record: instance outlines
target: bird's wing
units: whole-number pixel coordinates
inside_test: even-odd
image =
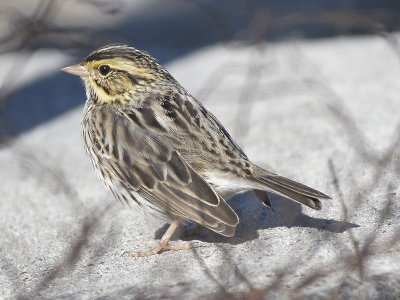
[[[93,118],[92,120],[103,120],[97,124],[93,124],[93,128],[97,128],[98,140],[92,143],[99,144],[97,154],[98,158],[104,166],[104,170],[108,170],[114,174],[110,178],[118,178],[119,182],[113,184],[116,186],[122,186],[135,198],[134,194],[138,194],[145,199],[157,210],[184,218],[201,224],[221,234],[229,236],[233,235],[238,221],[237,215],[225,201],[213,189],[185,160],[181,155],[171,144],[171,139],[161,134],[163,132],[140,127],[134,120],[134,111],[129,114],[125,113],[108,116],[104,115],[100,118]],[[180,143],[178,139],[175,143]]]
[[[182,91],[180,92],[168,90],[163,92],[150,94],[141,102],[139,107],[135,107],[125,112],[126,116],[137,126],[143,128],[157,135],[163,136],[172,148],[179,150],[181,154],[192,167],[199,162],[199,155],[204,160],[210,162],[218,162],[222,160],[247,160],[246,155],[231,137],[215,116],[200,103],[190,95]],[[212,168],[218,168],[219,164],[215,164]]]

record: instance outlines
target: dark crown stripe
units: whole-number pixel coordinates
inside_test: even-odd
[[[156,60],[150,56],[150,55],[143,51],[138,50],[132,47],[120,45],[109,45],[111,46],[106,46],[90,54],[85,58],[85,62],[95,61],[99,61],[105,59],[120,58],[124,58],[128,60],[141,59],[146,59],[147,61],[156,62]]]
[[[113,59],[117,57],[120,58],[124,58],[130,60],[135,58],[136,56],[132,53],[123,52],[119,53],[114,51],[112,52],[96,52],[90,55],[86,58],[85,57],[85,62],[96,61],[100,61],[106,59]]]

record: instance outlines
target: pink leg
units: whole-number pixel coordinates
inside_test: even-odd
[[[190,244],[187,242],[183,242],[178,244],[170,245],[169,242],[173,234],[177,228],[180,223],[181,219],[180,218],[176,218],[170,225],[158,244],[154,247],[148,250],[149,251],[140,252],[133,254],[134,257],[138,257],[149,256],[157,254],[167,250],[186,250],[190,249]]]

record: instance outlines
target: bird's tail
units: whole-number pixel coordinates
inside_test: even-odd
[[[320,200],[326,199],[330,199],[330,197],[323,193],[319,191],[302,184],[281,176],[272,173],[268,171],[258,167],[256,167],[254,174],[253,180],[255,180],[257,187],[255,190],[257,195],[257,197],[261,190],[274,193],[290,199],[317,210],[320,210],[322,206]],[[268,198],[264,199],[259,199],[269,208],[271,208]]]

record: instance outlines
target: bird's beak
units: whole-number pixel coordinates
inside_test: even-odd
[[[63,68],[60,70],[70,74],[76,75],[82,77],[88,77],[89,75],[88,71],[87,70],[83,65],[82,63],[77,63],[79,64],[74,64]]]

